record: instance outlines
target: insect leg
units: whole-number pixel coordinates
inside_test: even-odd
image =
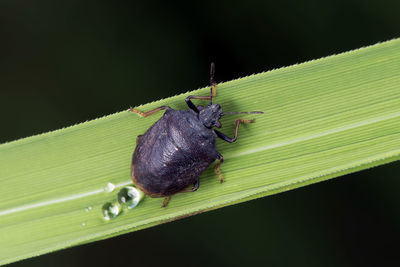
[[[142,117],[146,117],[151,115],[161,110],[167,110],[171,107],[165,106],[161,106],[157,108],[146,112],[142,112],[138,110],[131,107],[129,110],[131,112],[132,112],[136,113]]]
[[[212,98],[215,97],[216,93],[216,83],[214,79],[215,69],[215,64],[213,63],[211,63],[210,72],[210,81],[211,89],[210,96],[188,96],[185,100],[189,108],[196,112],[197,113],[199,113],[199,109],[192,103],[191,99],[195,99],[206,100],[210,101],[210,104],[212,104]]]
[[[166,207],[169,201],[170,197],[171,196],[168,196],[164,198],[162,205],[162,207]]]
[[[197,191],[199,187],[199,179],[197,179],[193,185],[193,188],[190,190],[193,192]]]
[[[198,190],[199,186],[199,179],[197,179],[194,183],[192,188],[186,188],[179,192],[181,193],[190,192],[194,192]]]
[[[211,100],[211,96],[195,96],[191,95],[189,96],[185,99],[185,100],[189,108],[196,112],[197,113],[199,113],[199,111],[197,107],[195,106],[191,100],[192,99],[209,100],[209,101]]]
[[[220,183],[223,183],[224,181],[222,177],[221,173],[219,169],[219,167],[223,161],[223,157],[219,152],[217,158],[219,161],[214,167],[214,169],[217,174],[219,178]]]
[[[253,120],[240,119],[236,119],[235,122],[235,129],[234,136],[235,137],[231,138],[222,133],[217,130],[214,130],[214,131],[217,135],[220,138],[227,142],[232,143],[236,141],[237,139],[238,134],[238,130],[240,123],[252,123],[254,122],[254,118]]]

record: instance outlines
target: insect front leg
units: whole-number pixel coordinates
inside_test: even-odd
[[[240,119],[236,119],[235,122],[235,129],[234,136],[235,137],[231,138],[222,133],[217,130],[214,130],[214,131],[217,135],[220,138],[227,142],[232,143],[236,141],[237,140],[238,132],[239,125],[242,123],[254,123],[255,120],[254,119],[252,120]]]
[[[132,112],[136,113],[142,117],[146,117],[151,115],[161,110],[167,110],[171,108],[167,106],[161,106],[157,108],[146,112],[142,112],[138,110],[131,107],[130,107],[129,111]]]
[[[199,109],[195,106],[191,100],[191,99],[195,99],[206,100],[211,101],[211,96],[195,96],[192,95],[188,96],[185,100],[189,108],[196,112],[197,113],[199,113]]]
[[[214,79],[215,69],[215,64],[213,63],[211,63],[210,72],[210,81],[211,89],[210,96],[194,96],[192,95],[187,97],[185,100],[189,108],[196,112],[197,113],[199,113],[199,109],[195,106],[191,100],[192,99],[206,100],[210,101],[210,105],[212,102],[212,98],[215,97],[216,93],[216,83]]]

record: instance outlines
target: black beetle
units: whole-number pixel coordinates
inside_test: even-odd
[[[180,192],[195,191],[199,188],[199,177],[208,166],[218,158],[219,162],[214,167],[221,183],[223,182],[219,167],[223,161],[223,157],[216,149],[216,136],[230,143],[236,142],[238,132],[239,123],[253,123],[255,120],[236,119],[234,137],[230,138],[212,127],[221,128],[220,117],[229,113],[223,113],[220,105],[211,103],[216,91],[216,84],[214,80],[215,65],[211,63],[210,77],[211,89],[211,96],[188,96],[185,100],[190,110],[175,110],[167,106],[162,106],[150,111],[143,112],[130,108],[130,111],[137,113],[142,117],[146,117],[160,110],[165,110],[164,115],[143,134],[137,137],[135,150],[133,155],[131,169],[131,176],[136,186],[140,188],[145,194],[151,197],[165,197],[162,207],[166,207],[170,195]],[[209,100],[209,104],[205,107],[193,105],[191,99]],[[246,113],[259,114],[264,112],[230,112],[230,114]],[[193,184],[193,188],[189,189],[187,187]]]

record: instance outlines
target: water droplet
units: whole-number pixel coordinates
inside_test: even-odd
[[[110,183],[107,183],[106,187],[104,189],[105,192],[109,193],[111,192],[115,189],[115,185],[109,182]]]
[[[83,222],[81,225],[82,227],[86,226],[86,223]]]
[[[84,210],[87,212],[89,212],[92,208],[93,207],[89,206]]]
[[[116,217],[120,214],[121,210],[120,204],[117,202],[112,202],[114,203],[108,202],[104,204],[102,208],[103,216],[105,220],[109,220]]]
[[[125,207],[129,209],[135,208],[144,196],[144,193],[138,189],[134,187],[130,186],[126,186],[119,191],[118,196],[118,202]]]

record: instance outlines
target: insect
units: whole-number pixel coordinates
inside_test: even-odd
[[[235,130],[233,139],[212,127],[221,128],[220,118],[224,115],[244,113],[259,114],[264,112],[235,112],[223,113],[220,105],[211,103],[216,93],[216,84],[214,80],[215,65],[211,62],[210,76],[211,92],[209,96],[188,96],[185,100],[190,110],[175,110],[167,106],[162,106],[144,113],[130,107],[130,111],[138,114],[144,118],[164,109],[164,115],[143,134],[137,137],[131,168],[131,176],[134,183],[147,195],[151,197],[164,197],[162,207],[166,206],[171,195],[180,192],[195,192],[199,187],[199,177],[208,166],[216,160],[218,160],[214,168],[222,184],[223,180],[219,167],[223,161],[223,156],[216,150],[216,137],[220,138],[227,142],[232,143],[237,140],[239,124],[244,123],[253,123],[255,120],[235,119]],[[205,107],[193,104],[192,99],[208,100],[209,104]],[[192,184],[193,188],[187,188]]]

